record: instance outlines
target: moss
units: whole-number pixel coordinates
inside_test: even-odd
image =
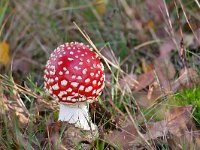
[[[171,107],[182,106],[193,105],[194,107],[193,113],[193,117],[196,123],[197,127],[200,127],[200,85],[199,85],[192,89],[186,89],[181,91],[177,93],[173,96],[166,99],[150,108],[146,109],[143,109],[142,111],[147,121],[151,121],[152,120],[156,121],[160,121],[164,119],[165,113],[168,109],[173,108]]]
[[[194,105],[193,117],[196,122],[198,127],[200,127],[200,85],[196,86],[195,88],[191,89],[186,89],[182,91],[181,91],[177,94],[171,98],[169,99],[168,103],[169,107],[170,105],[179,106]]]

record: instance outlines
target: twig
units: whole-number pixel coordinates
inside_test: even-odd
[[[127,107],[128,106],[125,106],[126,112],[127,110],[128,116],[129,116],[132,123],[137,132],[140,137],[146,144],[149,148],[149,149],[154,150],[154,148],[152,148],[151,144],[147,141],[143,135],[139,130],[138,127],[135,122],[130,112]]]

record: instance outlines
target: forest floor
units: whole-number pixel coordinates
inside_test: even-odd
[[[77,149],[96,149],[100,150],[107,149],[155,149],[160,150],[169,149],[200,149],[200,54],[200,3],[196,0],[165,0],[142,1],[122,0],[80,0],[75,1],[65,0],[56,1],[52,0],[26,0],[0,0],[0,136],[0,149],[4,150],[11,149],[50,149],[54,150]],[[84,131],[64,122],[58,121],[59,104],[44,91],[43,86],[44,68],[49,57],[55,48],[61,44],[72,41],[82,42],[90,45],[94,44],[102,56],[102,61],[104,65],[106,78],[105,87],[97,102],[90,104],[90,115],[98,127],[98,136],[94,136],[91,132]],[[84,37],[82,31],[90,37],[91,41]]]

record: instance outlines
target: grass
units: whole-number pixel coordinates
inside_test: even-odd
[[[178,106],[193,105],[194,107],[194,109],[193,116],[197,124],[197,126],[199,126],[200,120],[200,86],[198,86],[191,89],[188,89],[178,92],[174,97],[170,99],[168,104],[174,106]]]
[[[159,46],[172,37],[161,33],[168,27],[166,21],[156,22],[155,17],[163,17],[164,10],[155,16],[154,12],[148,12],[144,1],[130,1],[114,0],[108,1],[100,0],[98,5],[93,1],[86,0],[80,1],[61,1],[57,3],[51,0],[41,1],[31,1],[0,0],[0,42],[5,40],[10,45],[10,54],[13,58],[7,66],[0,65],[1,76],[0,77],[0,107],[1,111],[0,118],[0,149],[60,149],[60,145],[54,143],[55,147],[52,147],[52,137],[57,136],[60,143],[65,135],[66,126],[62,126],[57,135],[51,133],[51,129],[57,133],[57,129],[52,125],[57,121],[58,113],[58,107],[55,102],[43,91],[43,72],[45,63],[53,49],[62,43],[69,41],[79,41],[88,43],[87,38],[85,38],[74,24],[74,22],[80,27],[81,31],[85,31],[88,35],[93,43],[101,53],[106,70],[107,80],[103,95],[98,99],[102,110],[96,109],[96,115],[99,128],[103,128],[106,134],[114,129],[122,130],[122,127],[116,127],[118,118],[125,120],[128,116],[127,107],[134,119],[138,128],[138,133],[140,133],[140,125],[147,124],[152,121],[159,121],[163,119],[162,117],[163,110],[159,108],[169,101],[171,105],[176,105],[180,106],[185,105],[192,104],[196,106],[193,114],[196,121],[199,122],[200,117],[199,86],[179,92],[172,98],[168,99],[162,98],[151,107],[145,108],[138,106],[138,100],[134,98],[133,90],[123,90],[120,84],[120,80],[128,74],[133,73],[137,75],[145,73],[142,62],[142,58],[151,63],[159,56]],[[192,52],[187,54],[188,67],[199,69],[198,59],[200,55],[197,51],[199,47],[196,48],[194,42],[190,45],[186,45],[187,50]],[[195,1],[189,2],[183,2],[186,12],[194,21],[198,20],[199,14],[195,11],[199,9]],[[120,149],[111,144],[104,141],[100,138],[93,142],[86,144],[95,149],[101,150],[112,146],[116,149]],[[182,67],[177,48],[170,57],[176,69],[176,78]],[[175,30],[181,25],[184,29],[183,32],[193,35],[183,15],[181,15],[180,23],[175,21],[172,23]],[[145,141],[147,145],[150,143],[164,149],[171,146],[163,140],[151,140]],[[166,2],[172,18],[177,18],[177,14],[176,9],[171,1]],[[82,149],[84,144],[80,142],[75,149]],[[17,60],[23,60],[19,67],[15,66]],[[178,10],[182,10],[180,4],[177,2]],[[142,115],[141,121],[135,117]],[[159,30],[162,36],[156,35]],[[143,92],[148,91],[147,87]],[[143,147],[147,147],[144,143]]]

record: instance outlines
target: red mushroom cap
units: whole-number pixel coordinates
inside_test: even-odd
[[[100,59],[96,53],[85,44],[76,42],[72,42],[61,45],[57,48],[54,51],[47,62],[46,67],[44,73],[44,87],[46,91],[60,102],[73,103],[79,102],[83,102],[88,100],[91,102],[97,98],[101,93],[104,86],[105,77],[103,64],[100,61]]]

